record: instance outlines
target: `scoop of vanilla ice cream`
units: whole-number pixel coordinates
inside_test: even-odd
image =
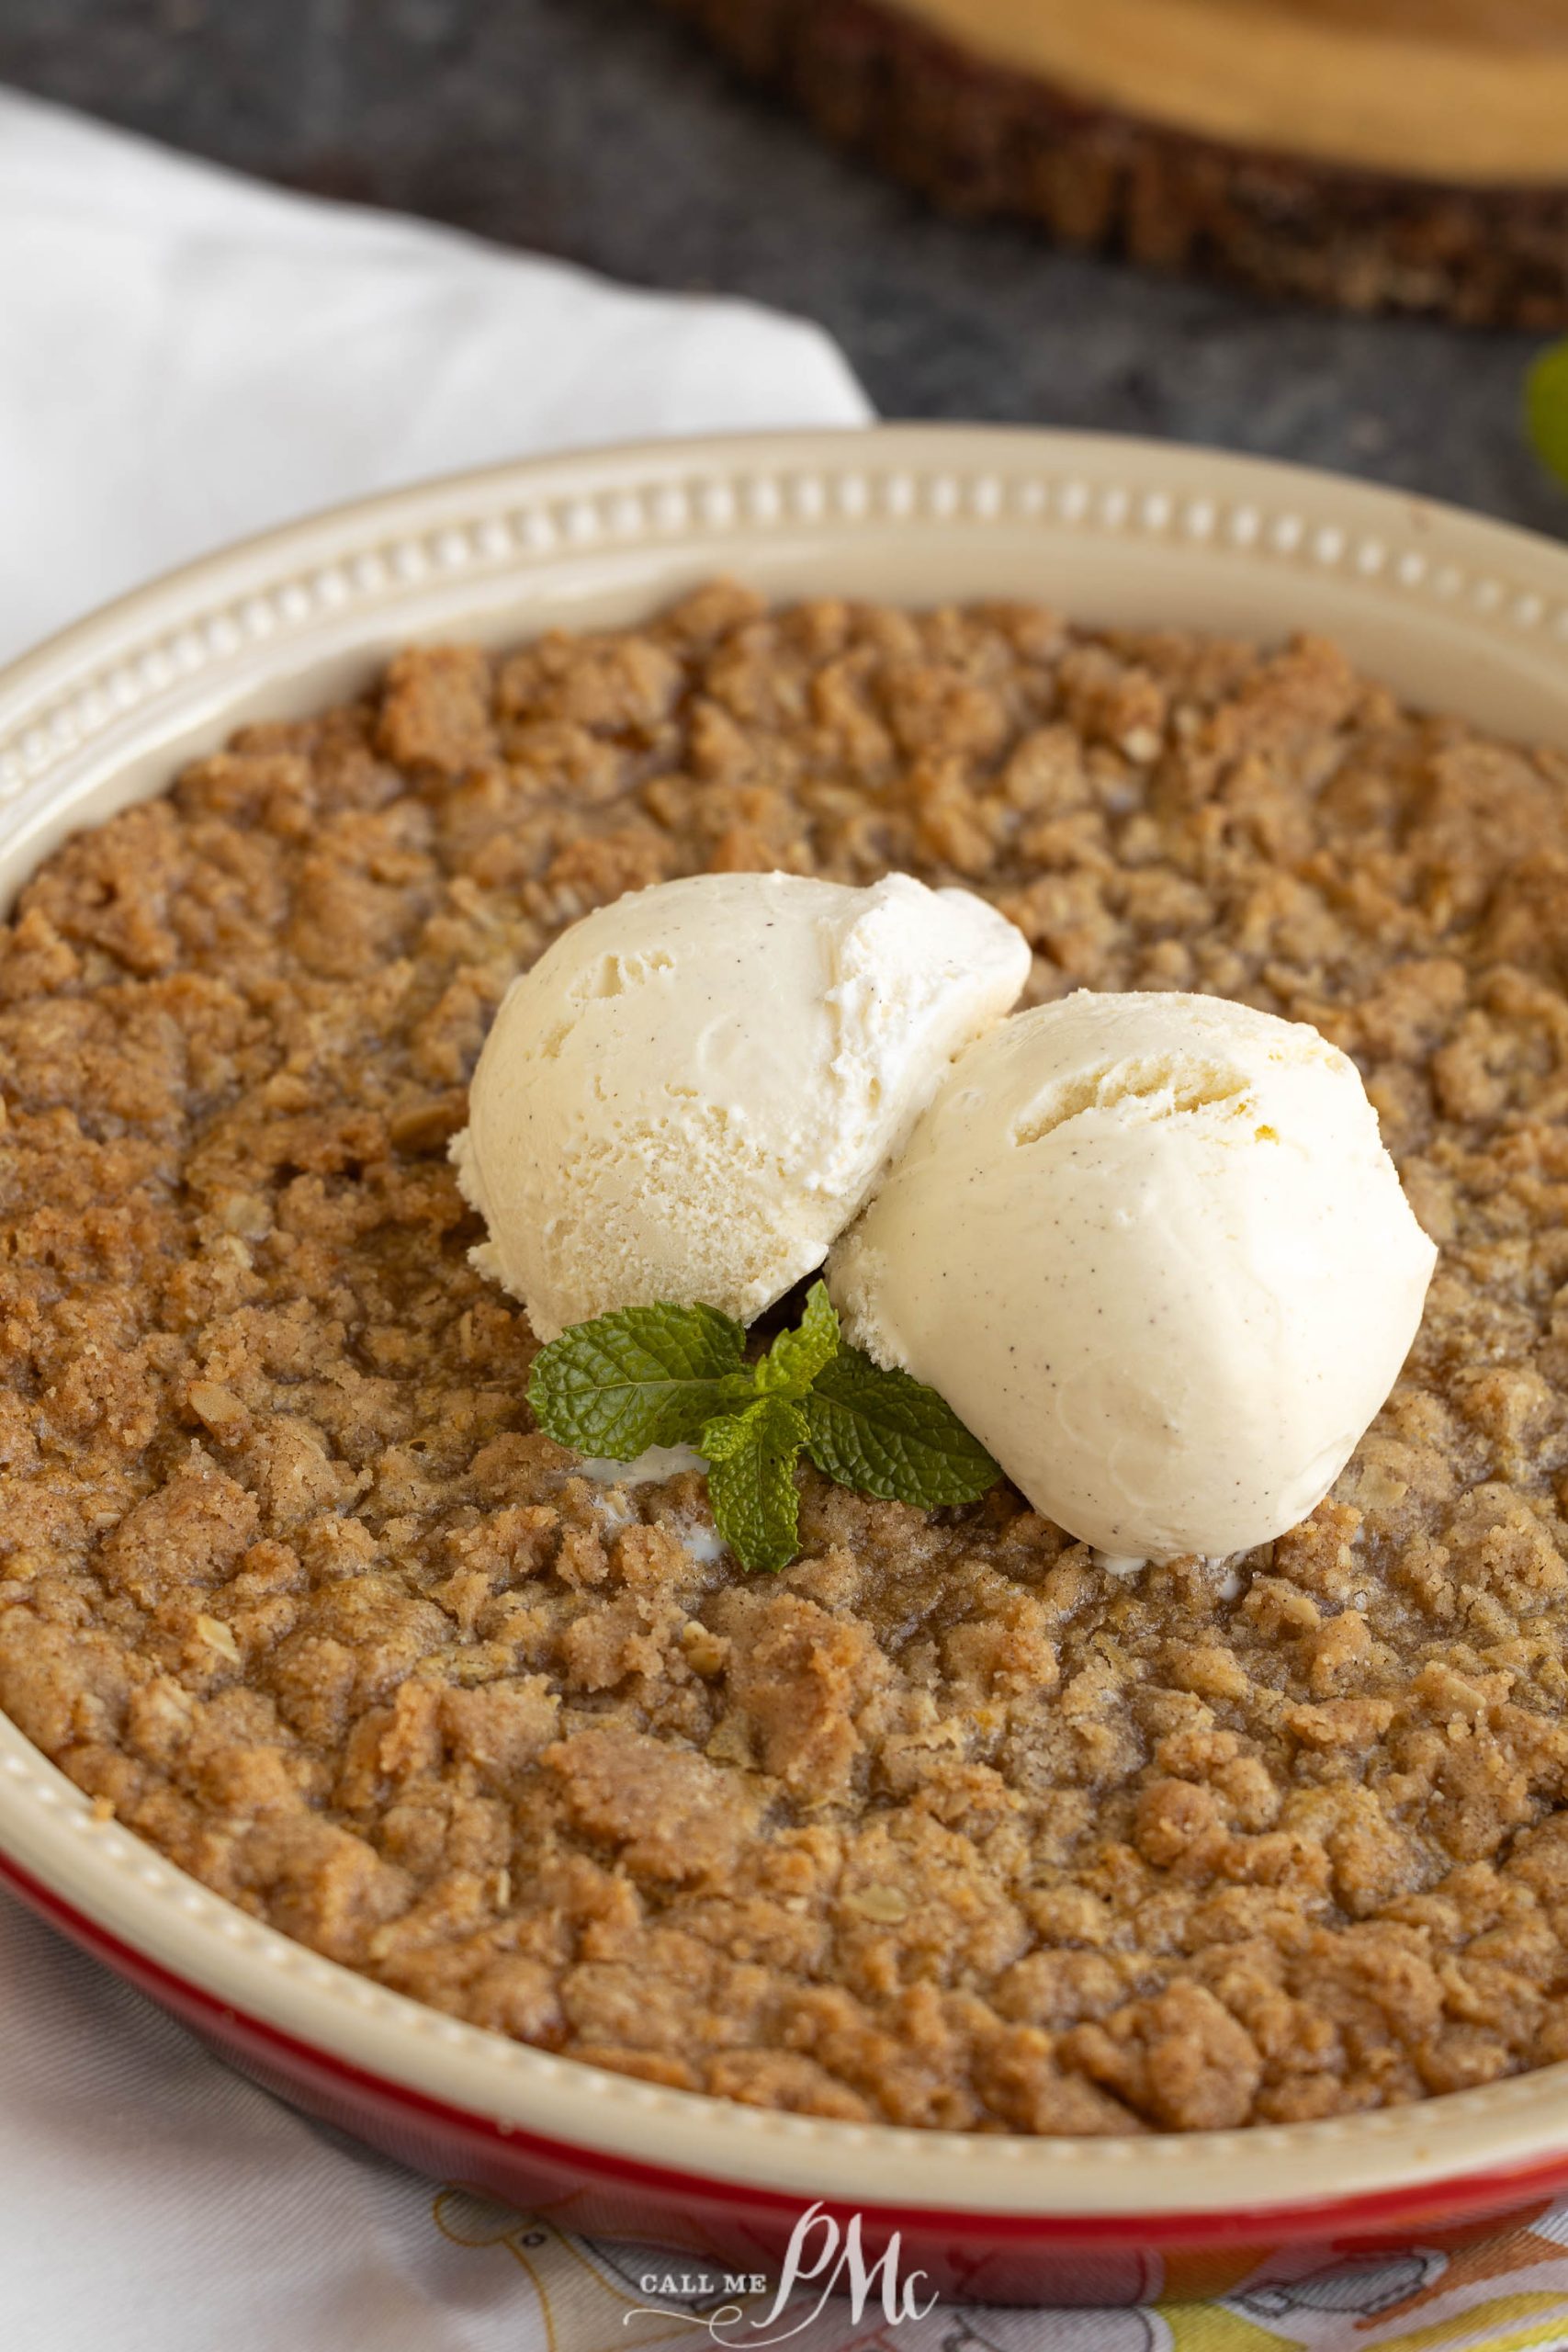
[[[507,993],[484,1046],[471,1088],[468,1127],[452,1146],[461,1187],[490,1229],[473,1261],[525,1302],[541,1340],[603,1311],[658,1301],[712,1304],[748,1323],[820,1262],[961,1052],[1009,1010],[1028,977],[1031,951],[1018,930],[976,896],[895,875],[867,889],[776,874],[731,874],[682,879],[626,896],[575,923]]]
[[[1077,1537],[1122,1560],[1239,1553],[1290,1529],[1324,1498],[1393,1385],[1416,1330],[1437,1252],[1410,1209],[1354,1064],[1311,1027],[1202,995],[1081,993],[1008,1020],[964,1054],[869,1207],[832,1253],[828,1283],[851,1336],[883,1363],[900,1366],[937,1388],[1038,1510]]]

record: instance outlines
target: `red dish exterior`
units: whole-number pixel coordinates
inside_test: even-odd
[[[0,1856],[0,1880],[34,1911],[192,2029],[221,2056],[278,2097],[423,2173],[479,2188],[525,2212],[543,2213],[575,2233],[669,2245],[736,2269],[776,2268],[802,2210],[793,2198],[744,2184],[667,2170],[509,2128],[369,2074],[241,2012],[132,1950]],[[919,2272],[947,2300],[1004,2303],[1118,2304],[1220,2294],[1274,2274],[1299,2278],[1308,2267],[1456,2239],[1481,2237],[1539,2211],[1568,2185],[1568,2154],[1543,2164],[1310,2206],[1261,2205],[1219,2212],[1100,2219],[826,2205],[844,2225],[857,2210],[868,2261],[900,2235],[902,2278]]]

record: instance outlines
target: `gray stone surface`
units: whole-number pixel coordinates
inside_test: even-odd
[[[885,414],[1088,425],[1214,444],[1348,469],[1568,536],[1568,496],[1541,477],[1519,435],[1519,384],[1533,342],[1422,323],[1337,319],[1048,251],[1027,235],[946,222],[819,144],[790,118],[736,85],[648,0],[0,0],[0,77],[282,182],[424,212],[488,235],[552,251],[644,284],[737,291],[816,317],[838,336]]]

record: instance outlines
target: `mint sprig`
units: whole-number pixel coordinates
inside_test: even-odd
[[[583,1453],[629,1461],[650,1447],[690,1442],[705,1460],[715,1527],[746,1570],[778,1570],[795,1558],[799,1546],[796,1465],[803,1451],[836,1483],[928,1510],[974,1501],[1001,1476],[997,1465],[933,1389],[845,1344],[824,1283],[809,1291],[799,1325],[776,1335],[765,1355],[747,1363],[745,1328],[711,1307],[662,1305],[620,1310],[571,1327],[536,1357],[527,1392],[536,1420],[547,1436]]]

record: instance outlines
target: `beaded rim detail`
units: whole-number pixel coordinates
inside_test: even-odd
[[[398,493],[341,511],[342,553],[291,565],[289,545],[312,530],[308,524],[249,544],[277,558],[235,598],[194,596],[198,610],[144,634],[133,629],[107,665],[87,660],[63,687],[37,656],[0,681],[0,807],[56,771],[120,718],[181,695],[194,678],[217,678],[250,648],[308,638],[326,619],[392,605],[430,582],[525,572],[574,553],[828,527],[1021,526],[1240,552],[1376,585],[1381,593],[1461,609],[1493,634],[1568,646],[1568,563],[1544,540],[1427,503],[1302,469],[1097,436],[897,427],[793,436],[788,444],[748,437],[613,454],[610,460],[557,460],[454,479],[444,492],[451,514],[427,519],[416,511],[432,492]],[[1267,497],[1248,480],[1231,495],[1107,478],[1106,457],[1140,474],[1155,453],[1169,472],[1181,461],[1272,481]],[[1434,557],[1423,543],[1438,518],[1461,524],[1487,543],[1470,562]],[[1393,514],[1333,521],[1317,514],[1325,484],[1345,503],[1371,503]],[[941,447],[944,440],[1000,444],[990,463],[964,464]],[[214,557],[167,582],[191,588],[223,561]],[[896,445],[931,444],[925,463]],[[130,614],[147,591],[105,615]],[[1557,576],[1549,587],[1539,577],[1544,559]]]

